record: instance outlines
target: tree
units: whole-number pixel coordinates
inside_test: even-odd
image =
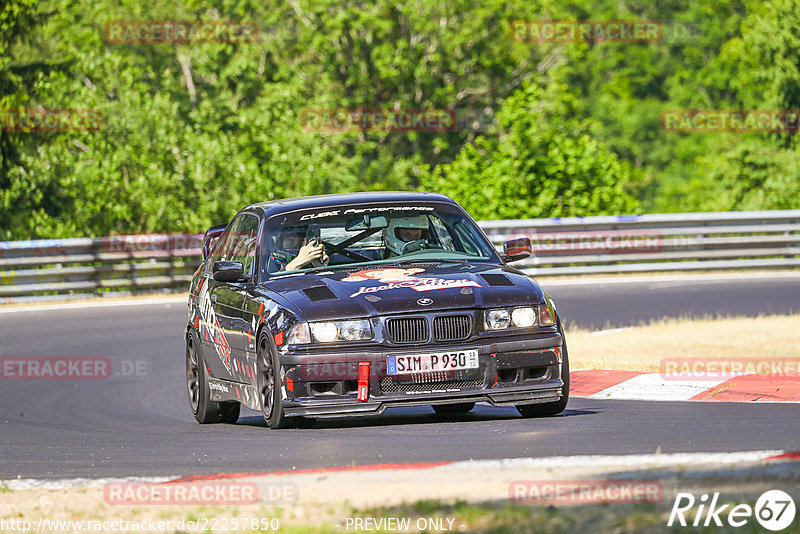
[[[579,104],[567,86],[555,79],[544,85],[528,82],[505,102],[498,116],[500,131],[498,137],[480,137],[472,144],[465,146],[453,162],[437,166],[432,173],[423,176],[422,187],[427,190],[447,192],[477,219],[493,219],[597,215],[607,213],[630,213],[636,209],[638,203],[624,191],[623,186],[631,177],[630,168],[600,142],[590,135],[591,123],[580,118]]]

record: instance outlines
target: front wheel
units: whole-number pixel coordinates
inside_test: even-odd
[[[190,404],[194,417],[200,424],[213,423],[234,423],[238,420],[240,412],[240,402],[218,402],[211,400],[208,379],[208,373],[199,345],[199,341],[195,332],[191,331],[187,336],[186,345],[186,370],[187,388]]]
[[[561,390],[562,396],[558,401],[546,403],[517,405],[516,407],[520,414],[526,418],[554,416],[564,411],[567,405],[569,397],[569,364],[567,346],[562,328],[561,331],[563,342],[561,347],[562,351],[562,362],[561,379],[563,383]]]
[[[262,332],[259,337],[257,355],[257,382],[262,414],[269,428],[278,429],[287,427],[287,420],[282,403],[280,375],[280,366],[277,356],[272,350],[266,333]]]

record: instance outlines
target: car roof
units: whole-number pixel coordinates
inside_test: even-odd
[[[266,215],[283,212],[312,208],[318,208],[335,207],[347,204],[369,204],[377,202],[442,202],[450,204],[457,204],[453,200],[445,195],[437,193],[410,191],[374,191],[370,192],[344,193],[279,199],[253,204],[246,207],[242,211],[260,211]]]

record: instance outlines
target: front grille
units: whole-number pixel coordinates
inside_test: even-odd
[[[387,319],[386,326],[390,340],[395,343],[423,343],[428,341],[428,325],[427,320],[423,317],[412,317],[408,318]]]
[[[406,375],[390,376],[382,378],[380,384],[382,393],[403,392],[419,393],[429,391],[444,391],[456,389],[483,387],[485,383],[486,364],[482,363],[477,369],[470,369],[455,371],[448,371],[429,373],[418,373]]]
[[[470,336],[472,328],[472,315],[449,315],[447,316],[438,316],[434,318],[433,327],[435,340],[440,342],[464,340]]]

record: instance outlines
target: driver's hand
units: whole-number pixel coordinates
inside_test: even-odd
[[[310,262],[316,267],[327,266],[329,261],[329,257],[326,252],[324,244],[319,243],[314,239],[309,246],[314,246],[316,251],[317,247],[320,251],[321,249],[321,254],[318,259],[315,259]]]
[[[286,267],[286,271],[299,269],[310,263],[319,263],[321,266],[327,264],[328,256],[325,252],[325,246],[321,243],[317,243],[316,240],[309,243],[304,241],[304,245],[299,249],[297,257],[290,261]]]

